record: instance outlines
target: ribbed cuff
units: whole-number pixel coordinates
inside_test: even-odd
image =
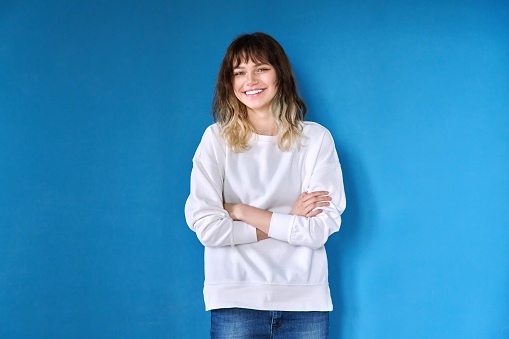
[[[240,221],[233,221],[232,241],[231,246],[250,243],[257,242],[256,228],[244,222]]]
[[[286,214],[278,213],[273,213],[272,215],[268,237],[286,242],[290,243],[290,237],[291,231],[295,216]]]

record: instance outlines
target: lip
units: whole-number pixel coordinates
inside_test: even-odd
[[[262,93],[266,89],[264,88],[254,88],[247,90],[242,93],[244,94],[251,97],[254,96],[256,96]],[[247,94],[249,93],[247,92],[257,92],[255,93]]]

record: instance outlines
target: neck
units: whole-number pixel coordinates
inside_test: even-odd
[[[273,116],[271,112],[256,112],[249,110],[248,113],[249,120],[253,127],[256,133],[262,135],[272,136],[276,135],[277,131],[277,127]]]

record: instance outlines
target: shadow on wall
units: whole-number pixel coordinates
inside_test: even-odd
[[[372,192],[370,181],[363,163],[354,147],[343,142],[340,134],[334,128],[334,124],[328,123],[327,127],[333,136],[342,167],[347,203],[347,207],[344,213],[341,228],[338,234],[333,235],[326,244],[329,262],[329,281],[334,305],[334,309],[330,317],[331,324],[330,331],[330,338],[351,338],[356,337],[355,331],[358,323],[358,288],[359,280],[358,268],[362,258],[368,250],[374,231],[374,225],[377,210]]]

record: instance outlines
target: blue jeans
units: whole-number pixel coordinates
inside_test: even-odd
[[[212,339],[239,339],[243,338],[248,339],[260,338],[287,339],[291,338],[296,339],[327,339],[329,334],[329,312],[304,312],[282,311],[265,311],[235,308],[228,309],[219,309],[211,311],[211,329],[210,333]]]

